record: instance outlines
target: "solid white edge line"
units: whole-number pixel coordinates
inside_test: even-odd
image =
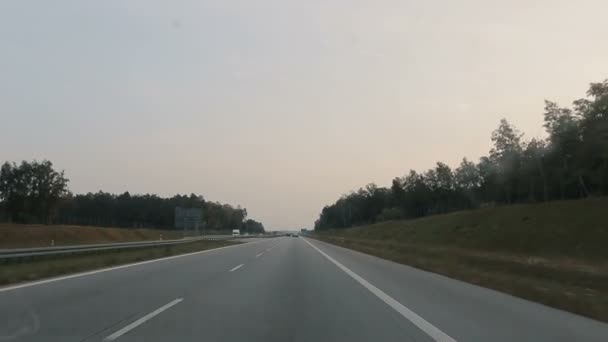
[[[388,305],[436,341],[439,342],[456,342],[456,340],[449,336],[414,312],[397,301],[384,292],[373,285],[334,259],[321,250],[306,239],[303,239],[306,243],[325,257],[371,292]]]
[[[0,287],[0,293],[3,292],[44,284],[64,280],[86,276],[110,271],[142,265],[155,262],[168,260],[183,257],[226,249],[230,248],[244,246],[264,242],[268,240],[263,240],[259,241],[256,241],[239,244],[200,251],[160,258],[122,265],[78,273],[57,277],[15,285],[4,287]]]
[[[257,253],[256,258],[257,258],[263,255],[265,253],[263,252],[262,252],[258,254]]]
[[[235,267],[230,270],[229,271],[229,272],[233,272],[233,271],[237,270],[243,266],[245,265],[243,264],[241,264]]]
[[[142,317],[128,325],[108,336],[103,340],[107,341],[111,341],[123,335],[157,315],[173,306],[177,304],[183,300],[183,298],[177,298],[169,303]]]

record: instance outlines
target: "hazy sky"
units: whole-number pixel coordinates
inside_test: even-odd
[[[311,227],[321,208],[346,192],[372,182],[385,186],[396,176],[433,166],[439,159],[455,167],[464,155],[475,159],[489,151],[491,132],[504,116],[530,137],[543,136],[542,121],[543,98],[554,99],[564,105],[585,94],[588,83],[608,78],[608,1],[517,0],[505,1],[310,0],[300,1],[277,0],[157,1],[148,0],[52,1],[2,0],[0,6],[0,160],[49,159],[70,178],[70,189],[77,193],[101,190],[113,192],[156,193],[164,196],[195,192],[213,200],[246,206],[250,215],[272,229]]]

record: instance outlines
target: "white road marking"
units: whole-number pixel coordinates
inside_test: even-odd
[[[256,258],[257,258],[263,255],[265,253],[263,252],[262,252],[258,254],[257,253]]]
[[[237,270],[243,266],[245,265],[243,264],[241,264],[231,269],[229,272],[233,272],[233,271]]]
[[[315,246],[306,239],[303,239],[304,241],[338,267],[387,304],[427,334],[437,342],[456,342],[456,340],[451,337],[400,303],[381,290],[376,287],[337,261]]]
[[[155,259],[134,263],[84,272],[37,281],[30,282],[6,287],[0,287],[0,292],[9,291],[32,286],[45,284],[54,282],[64,280],[86,276],[111,271],[126,268],[162,261],[194,255],[225,249],[259,243],[267,241],[266,239],[258,241],[250,242],[211,249],[178,255]]]
[[[103,340],[107,341],[111,341],[123,335],[157,315],[173,306],[177,304],[183,300],[183,298],[177,298],[171,302],[142,317],[139,319],[128,325],[108,336]]]

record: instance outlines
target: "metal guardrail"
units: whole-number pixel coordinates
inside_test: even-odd
[[[42,256],[66,254],[121,249],[148,247],[181,244],[194,242],[204,240],[228,240],[242,237],[228,236],[203,236],[197,237],[174,240],[145,241],[120,243],[102,244],[75,245],[69,246],[43,247],[15,249],[6,249],[0,250],[0,261],[7,261],[11,259],[34,257],[35,256]]]

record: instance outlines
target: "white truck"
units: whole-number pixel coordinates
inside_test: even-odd
[[[240,236],[240,230],[236,229],[234,230],[232,230],[232,236]]]

